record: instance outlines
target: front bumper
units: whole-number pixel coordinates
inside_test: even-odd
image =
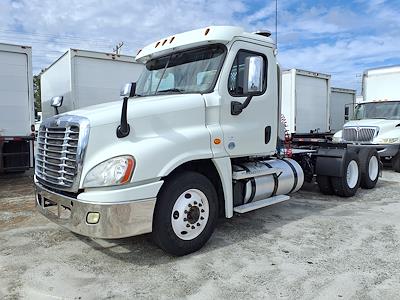
[[[362,144],[358,145],[354,144],[350,144],[349,143],[348,148],[360,148],[367,147],[376,149],[381,157],[392,157],[396,155],[399,152],[400,146],[399,144]]]
[[[87,236],[92,237],[108,239],[128,237],[150,232],[152,231],[152,223],[153,213],[156,201],[156,197],[140,200],[134,200],[123,202],[112,203],[96,202],[88,202],[56,193],[46,188],[36,181],[36,204],[38,211],[50,220],[76,233]],[[87,216],[89,212],[98,212],[100,215],[99,221],[95,224],[87,224]]]

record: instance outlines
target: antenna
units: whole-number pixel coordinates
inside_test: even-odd
[[[120,54],[120,50],[124,44],[123,40],[122,42],[118,43],[115,47],[114,49],[113,47],[113,52],[116,54]]]
[[[276,45],[276,49],[278,49],[278,0],[275,0],[275,33]]]

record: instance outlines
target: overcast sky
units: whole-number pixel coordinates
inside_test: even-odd
[[[0,0],[0,42],[15,43],[33,46],[33,64],[35,74],[50,64],[69,48],[75,48],[111,52],[116,43],[124,41],[122,53],[132,55],[145,45],[166,36],[193,29],[213,25],[230,25],[243,26],[248,32],[266,28],[274,32],[275,16],[275,1],[215,0],[174,0],[168,1],[134,0]],[[381,66],[400,64],[400,1],[370,0],[347,0],[313,1],[278,0],[279,13],[278,42],[280,64],[285,68],[298,68],[331,74],[333,86],[360,89],[361,74],[364,69]]]

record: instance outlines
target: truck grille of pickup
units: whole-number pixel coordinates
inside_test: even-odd
[[[36,175],[39,181],[55,186],[66,187],[72,187],[78,170],[77,155],[79,136],[79,126],[71,125],[73,126],[59,127],[49,127],[43,126],[40,128],[37,140],[36,167]]]
[[[375,137],[377,131],[376,128],[366,127],[345,127],[343,130],[342,137],[345,142],[372,142],[374,137]]]

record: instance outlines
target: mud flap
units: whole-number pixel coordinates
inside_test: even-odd
[[[333,177],[341,177],[343,173],[344,164],[347,153],[351,150],[344,148],[320,148],[317,153],[312,155],[316,157],[315,174],[318,175]]]

